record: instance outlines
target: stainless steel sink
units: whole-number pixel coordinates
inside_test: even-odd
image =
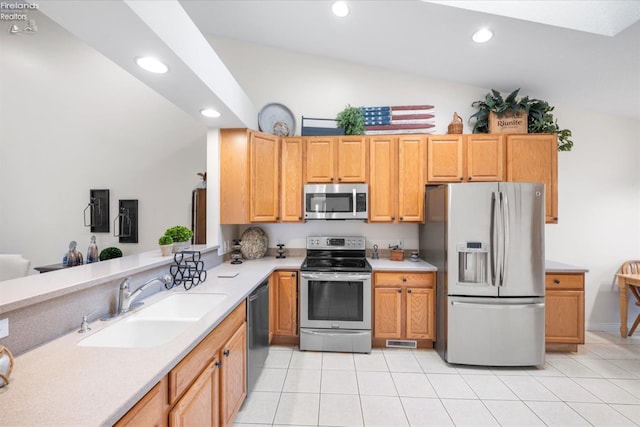
[[[184,293],[169,296],[122,319],[87,337],[78,343],[79,346],[88,347],[105,347],[130,348],[155,347],[169,342],[176,337],[194,323],[213,310],[219,304],[226,299],[227,294],[211,293],[198,293],[188,294]]]

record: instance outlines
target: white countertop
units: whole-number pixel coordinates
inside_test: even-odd
[[[207,281],[187,292],[194,293],[227,293],[228,297],[213,310],[167,344],[151,348],[111,348],[81,347],[76,344],[89,335],[74,333],[68,334],[15,358],[15,363],[9,386],[0,389],[0,426],[38,426],[42,425],[73,426],[112,425],[141,398],[233,310],[256,287],[276,269],[298,269],[303,261],[301,257],[279,259],[271,258],[247,261],[239,265],[223,264],[207,271]],[[173,293],[186,292],[181,285],[171,290],[158,293],[148,298],[145,305],[149,305]],[[96,321],[89,323],[93,334],[123,317],[106,322]],[[231,271],[240,273],[233,278],[217,278],[218,274]]]
[[[58,297],[76,292],[96,285],[128,276],[145,270],[170,264],[174,262],[173,256],[162,257],[159,249],[142,253],[54,271],[36,275],[32,275],[2,282],[2,291],[0,295],[0,314],[5,313]],[[218,245],[192,245],[188,250],[196,250],[206,253],[217,249]]]
[[[239,265],[233,265],[228,262],[208,270],[207,281],[187,292],[193,293],[225,293],[229,296],[213,310],[167,344],[151,348],[111,348],[81,347],[76,344],[88,334],[70,333],[17,357],[9,386],[0,389],[0,426],[79,425],[85,426],[111,425],[118,420],[210,332],[254,289],[276,269],[300,269],[304,257],[291,257],[283,259],[268,258],[246,261]],[[436,271],[435,267],[427,262],[397,261],[368,259],[374,270]],[[565,264],[547,261],[547,269],[554,271],[582,272],[587,270]],[[173,289],[156,294],[145,300],[147,306],[171,294],[186,292],[180,285]],[[92,334],[122,319],[117,318],[107,322],[95,321],[90,323]],[[83,284],[79,278],[83,273],[72,272],[68,282],[77,281],[75,289],[82,289]],[[221,278],[217,275],[239,272],[234,278]],[[69,293],[68,288],[57,291]]]
[[[583,267],[563,263],[550,260],[545,260],[545,271],[548,273],[585,273],[589,271],[589,270]]]

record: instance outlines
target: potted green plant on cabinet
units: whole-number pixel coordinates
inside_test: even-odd
[[[344,129],[344,135],[363,135],[366,129],[365,124],[365,119],[361,108],[348,106],[336,116],[337,126]]]
[[[537,99],[530,99],[526,96],[522,98],[517,98],[520,89],[515,90],[504,99],[498,90],[493,89],[486,95],[484,99],[473,102],[471,106],[479,108],[476,113],[470,116],[469,121],[471,122],[475,119],[473,126],[473,133],[489,133],[490,115],[494,113],[499,116],[507,114],[517,114],[523,112],[527,115],[527,128],[529,133],[558,133],[558,151],[571,151],[573,144],[571,139],[572,134],[569,129],[560,129],[558,124],[552,113],[554,109],[548,102]]]
[[[174,243],[173,238],[169,235],[164,234],[160,237],[158,241],[160,248],[160,249],[162,256],[167,256],[171,254],[172,253],[173,243]]]

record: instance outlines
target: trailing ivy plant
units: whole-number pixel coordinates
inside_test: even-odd
[[[338,114],[336,118],[338,127],[343,128],[345,135],[363,135],[365,132],[365,119],[361,108],[349,106],[348,104],[345,109]]]
[[[470,123],[475,118],[473,133],[489,133],[489,113],[493,112],[499,115],[510,113],[519,113],[521,110],[527,114],[528,120],[528,133],[558,133],[558,151],[571,151],[573,144],[571,131],[567,129],[560,129],[552,113],[554,107],[549,105],[546,101],[525,97],[518,99],[517,96],[520,89],[515,90],[504,99],[499,92],[493,89],[483,99],[472,103],[472,107],[477,107],[478,111],[469,118]]]

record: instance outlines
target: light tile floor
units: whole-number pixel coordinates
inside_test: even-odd
[[[432,350],[375,349],[369,354],[302,352],[293,347],[271,346],[264,371],[239,412],[234,425],[240,427],[293,425],[300,426],[541,426],[640,426],[640,334],[625,340],[612,332],[587,332],[584,345],[575,353],[547,353],[545,366],[524,368],[492,368],[448,365]]]

